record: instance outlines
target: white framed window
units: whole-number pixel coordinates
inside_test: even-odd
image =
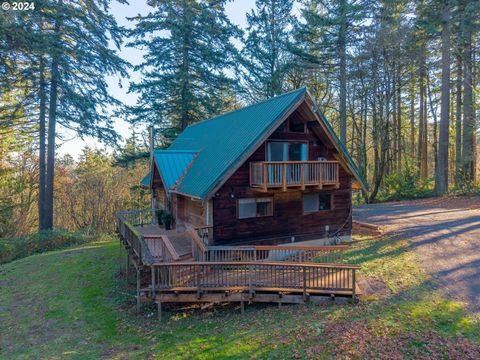
[[[260,217],[271,216],[273,215],[273,197],[263,197],[261,198],[247,198],[238,200],[238,218],[240,219]]]
[[[331,210],[332,208],[332,194],[310,193],[312,194],[303,194],[303,209],[304,213],[307,213],[320,211]]]

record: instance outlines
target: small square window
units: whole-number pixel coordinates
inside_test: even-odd
[[[303,199],[303,207],[304,213],[321,211],[328,210],[332,209],[332,194],[322,194],[314,193],[312,194],[304,194]]]

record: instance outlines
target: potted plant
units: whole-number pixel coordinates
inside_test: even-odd
[[[174,220],[174,216],[171,213],[165,212],[162,218],[164,226],[165,225],[165,230],[169,230],[172,228],[172,224]]]
[[[155,213],[158,221],[158,225],[162,225],[163,223],[163,218],[164,216],[167,212],[165,210],[161,209],[158,210],[157,209]]]

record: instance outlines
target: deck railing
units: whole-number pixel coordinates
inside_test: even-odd
[[[141,210],[133,210],[118,212],[116,217],[121,216],[133,226],[142,226],[146,225],[155,224],[157,221],[156,217],[156,213],[157,209],[143,209]]]
[[[154,293],[167,291],[172,292],[195,292],[199,294],[205,291],[232,291],[249,292],[252,296],[257,291],[293,292],[302,293],[306,296],[314,294],[342,293],[355,297],[355,272],[360,267],[351,265],[309,264],[278,262],[185,262],[156,264],[152,266],[152,281],[150,290]]]
[[[269,188],[281,188],[285,191],[289,187],[299,187],[303,189],[307,186],[315,185],[321,187],[324,185],[332,185],[339,186],[339,163],[336,161],[286,161],[282,162],[250,162],[250,186],[266,190]]]
[[[198,234],[197,230],[191,230],[189,231],[192,243],[192,257],[193,257],[195,261],[205,261],[207,247],[204,243],[201,238]]]
[[[331,264],[343,263],[343,252],[349,247],[346,245],[324,246],[280,246],[210,246],[206,248],[204,257],[205,261],[283,261],[304,263],[307,262],[313,262]]]
[[[135,225],[130,222],[132,218],[130,216],[130,212],[118,212],[117,215],[117,231],[122,240],[130,247],[140,263],[139,265],[146,264],[151,264],[155,261],[147,244],[143,235],[136,229],[135,230]],[[134,220],[137,219],[135,216]]]
[[[209,245],[213,238],[213,226],[209,225],[203,225],[194,228],[199,238],[205,246]]]

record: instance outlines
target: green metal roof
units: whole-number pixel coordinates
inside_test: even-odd
[[[150,187],[151,177],[151,173],[149,173],[140,181],[140,185],[144,187]]]
[[[262,141],[270,131],[273,131],[278,122],[293,106],[306,97],[310,97],[305,87],[297,90],[239,109],[187,127],[167,150],[154,150],[154,156],[155,164],[159,170],[165,186],[169,191],[173,189],[183,194],[205,200],[218,185],[222,183],[230,169],[241,163],[242,158],[255,150],[255,145]],[[331,125],[321,112],[317,111],[326,129],[338,150],[355,177],[367,191],[368,185],[358,169],[345,146],[341,143]],[[142,185],[146,182],[150,183],[150,174],[142,180]]]
[[[167,151],[182,150],[199,151],[191,166],[175,190],[179,192],[204,200],[209,194],[221,181],[226,173],[267,133],[286,112],[306,94],[306,88],[302,88],[253,105],[242,108],[187,127],[174,142]]]
[[[177,181],[181,178],[196,155],[197,151],[187,150],[155,150],[153,155],[155,164],[159,170],[162,180],[167,191],[169,191],[176,185]]]

